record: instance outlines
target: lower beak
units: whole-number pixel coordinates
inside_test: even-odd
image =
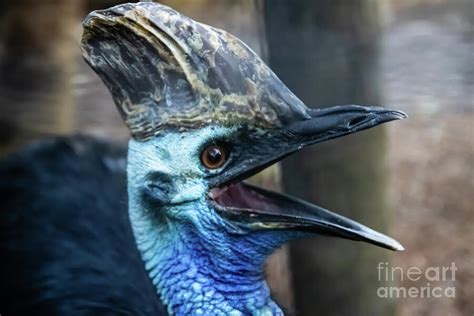
[[[311,232],[348,239],[367,242],[387,249],[399,251],[404,250],[403,246],[395,240],[371,229],[355,221],[329,211],[323,208],[284,194],[274,192],[245,183],[241,182],[230,186],[213,197],[217,209],[222,216],[241,226],[253,229],[290,229]]]

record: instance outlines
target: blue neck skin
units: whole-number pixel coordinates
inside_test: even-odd
[[[153,141],[145,142],[129,141],[128,172],[129,214],[136,242],[149,275],[169,313],[175,315],[283,315],[281,309],[271,300],[269,289],[264,278],[263,271],[265,260],[274,250],[295,237],[287,231],[243,231],[220,217],[208,204],[205,197],[209,189],[200,168],[198,154],[202,140],[211,131],[205,129],[192,133],[169,134]],[[176,189],[169,203],[159,208],[144,203],[141,189],[150,174],[157,172],[166,175]],[[179,155],[172,153],[173,148],[180,148]],[[212,133],[218,133],[215,128]]]
[[[147,211],[136,209],[130,209],[130,216],[138,247],[141,253],[147,270],[162,300],[168,307],[168,313],[176,315],[205,315],[222,313],[222,315],[283,315],[282,310],[271,300],[269,290],[263,275],[263,268],[265,260],[275,246],[276,242],[275,236],[254,234],[251,238],[243,238],[239,235],[231,236],[223,231],[215,232],[215,223],[201,223],[204,227],[196,228],[185,224],[171,225],[163,225],[159,224],[160,219],[151,219]],[[201,237],[201,230],[205,233],[207,229],[214,229],[213,233]]]

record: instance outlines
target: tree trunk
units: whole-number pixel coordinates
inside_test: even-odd
[[[340,104],[378,105],[380,99],[378,83],[379,27],[377,2],[370,0],[322,0],[318,1],[289,0],[285,1],[265,1],[265,12],[270,64],[277,74],[307,105],[319,107]],[[362,222],[378,230],[387,231],[389,216],[385,192],[385,134],[383,128],[378,128],[309,148],[285,160],[282,173],[284,187],[287,192]],[[291,261],[295,299],[295,309],[298,315],[391,315],[394,311],[394,301],[377,297],[377,287],[387,286],[378,280],[377,263],[388,261],[388,252],[370,245],[322,237],[297,242],[291,245]]]
[[[79,18],[81,0],[53,0],[47,1],[17,0],[4,2],[5,12],[2,18],[2,35],[0,47],[0,154],[4,154],[29,141],[34,138],[68,132],[72,129],[73,109],[71,81],[71,76],[77,59],[78,47],[73,33],[76,29]]]

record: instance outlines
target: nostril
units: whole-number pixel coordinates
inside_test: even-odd
[[[361,116],[359,116],[354,118],[349,121],[348,126],[349,127],[353,127],[363,122],[367,119],[367,116],[365,115]]]

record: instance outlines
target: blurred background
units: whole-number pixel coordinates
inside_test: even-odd
[[[305,0],[192,0],[168,0],[163,2],[199,21],[222,28],[239,36],[263,57],[282,80],[309,106],[319,107],[340,104],[382,105],[405,110],[411,118],[306,149],[260,175],[254,180],[303,198],[360,221],[401,241],[407,251],[392,253],[364,244],[322,237],[301,241],[285,247],[272,257],[267,268],[268,278],[277,301],[297,315],[474,315],[474,0]],[[1,0],[0,5],[0,155],[4,156],[32,140],[60,134],[87,133],[125,145],[129,135],[104,85],[83,62],[80,53],[81,21],[89,11],[121,3],[113,0]],[[378,290],[382,287],[422,287],[428,284],[426,277],[416,282],[398,274],[393,278],[380,278],[377,267],[381,262],[405,270],[415,266],[424,271],[432,267],[448,267],[454,262],[457,268],[455,279],[429,282],[431,287],[455,287],[455,297],[380,297]]]

